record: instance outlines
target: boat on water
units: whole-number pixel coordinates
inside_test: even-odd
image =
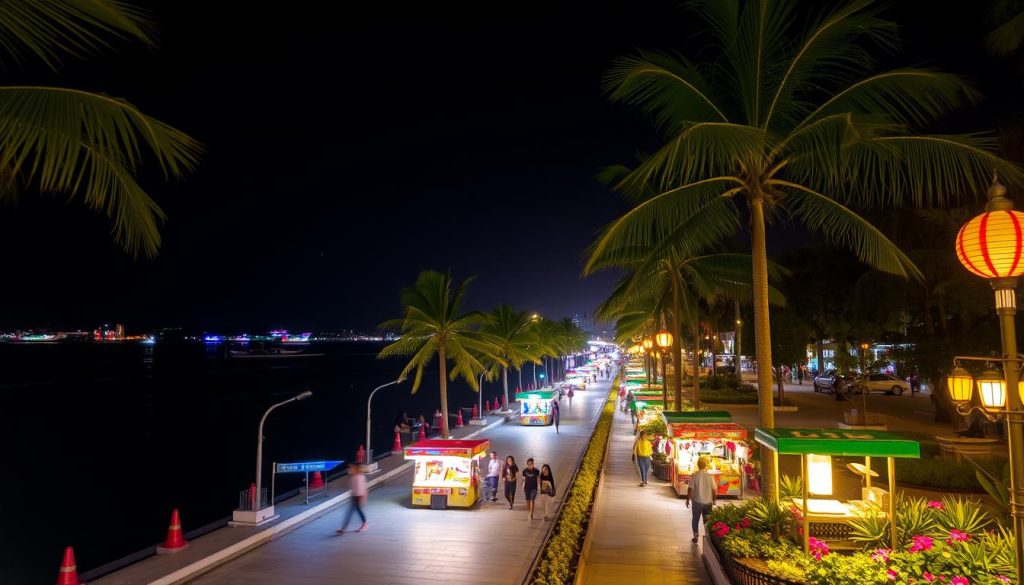
[[[319,353],[307,353],[302,349],[291,349],[280,347],[260,347],[241,350],[230,350],[229,354],[232,359],[272,359],[297,358],[318,357],[325,354]]]

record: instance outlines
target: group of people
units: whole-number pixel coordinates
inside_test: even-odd
[[[543,520],[552,520],[551,509],[556,493],[555,481],[550,466],[544,463],[538,470],[532,458],[527,459],[525,468],[520,471],[513,456],[507,456],[503,464],[499,459],[496,451],[491,451],[485,481],[488,489],[483,499],[497,502],[498,481],[504,480],[504,495],[509,510],[513,511],[519,477],[522,476],[523,491],[526,499],[529,518],[534,519],[536,501],[539,495],[544,514]]]
[[[793,383],[794,379],[796,379],[798,384],[802,385],[805,377],[811,377],[808,369],[806,365],[801,362],[794,367],[784,364],[780,367],[782,378],[785,383]]]

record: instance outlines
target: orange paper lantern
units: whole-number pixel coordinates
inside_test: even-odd
[[[961,228],[956,239],[956,249],[959,261],[971,272],[986,279],[1016,277],[1024,273],[1024,258],[1022,258],[1022,246],[1024,246],[1024,213],[1009,209],[985,212],[975,217]]]

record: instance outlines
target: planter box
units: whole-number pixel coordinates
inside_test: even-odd
[[[655,478],[662,481],[670,481],[670,464],[666,462],[667,463],[653,463],[653,470]]]
[[[733,585],[805,585],[805,584],[784,579],[763,573],[738,562],[722,550],[717,548],[717,544],[708,536],[705,541],[705,548],[713,548],[713,556],[720,562],[720,566]],[[708,553],[703,553],[706,565],[710,559]]]

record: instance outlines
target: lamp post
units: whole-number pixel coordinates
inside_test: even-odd
[[[405,379],[400,379],[383,384],[374,389],[369,396],[367,406],[366,430],[367,472],[373,472],[377,470],[377,464],[373,459],[373,452],[371,440],[371,409],[372,399],[376,392],[386,387],[400,383]]]
[[[662,363],[663,389],[663,409],[668,411],[668,380],[666,362],[666,350],[672,346],[673,336],[666,330],[662,328],[655,336],[655,343],[660,350]],[[676,405],[676,409],[679,410],[679,405]]]
[[[645,337],[642,342],[646,364],[647,386],[650,387],[652,378],[651,376],[652,354],[652,350],[654,343],[652,339],[648,337]],[[655,381],[656,379],[656,372],[655,374]]]
[[[1001,359],[956,357],[953,374],[947,378],[948,389],[958,411],[965,415],[978,410],[992,422],[1004,415],[1007,429],[1010,472],[1010,505],[1015,541],[1016,583],[1024,583],[1024,458],[1024,397],[1021,392],[1019,369],[1022,363],[1017,350],[1015,327],[1017,277],[1024,273],[1024,262],[1022,257],[1024,213],[1013,210],[1013,203],[1006,195],[1006,189],[995,176],[987,194],[988,201],[984,212],[962,226],[956,238],[957,259],[972,273],[988,279],[993,290],[1001,333],[1002,355]],[[973,393],[973,379],[960,365],[960,361],[1002,362],[1002,377],[992,368],[978,379],[981,407],[968,405]]]
[[[262,480],[263,430],[266,419],[273,410],[288,403],[305,399],[312,396],[312,391],[306,390],[286,400],[274,404],[267,409],[261,418],[258,429],[258,438],[256,464],[256,477],[253,510],[236,510],[233,519],[234,523],[244,525],[260,525],[275,518],[273,502],[264,508],[262,498]]]

